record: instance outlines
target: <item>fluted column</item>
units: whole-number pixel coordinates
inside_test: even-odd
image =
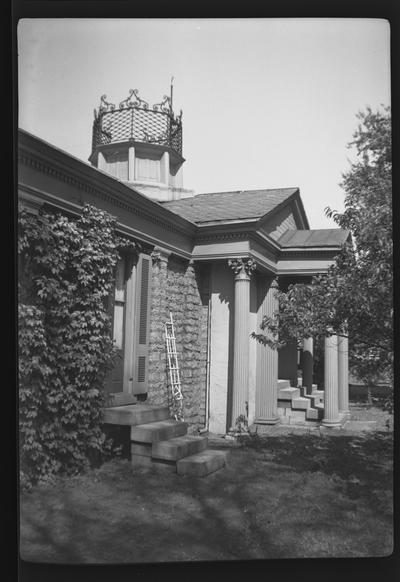
[[[307,394],[311,394],[312,390],[313,378],[313,338],[311,337],[309,338],[304,338],[303,343],[302,366],[302,384],[305,389]]]
[[[257,349],[256,399],[255,422],[259,424],[275,424],[280,421],[277,412],[277,390],[278,368],[278,351],[266,345],[258,344]],[[260,305],[259,316],[259,322],[260,324],[264,315],[271,316],[278,310],[278,300],[276,296],[277,281],[269,279],[260,280],[259,287],[259,301]]]
[[[232,259],[228,263],[235,273],[234,296],[234,339],[233,362],[232,405],[231,425],[234,430],[236,419],[241,415],[248,416],[248,411],[249,389],[248,385],[249,375],[249,332],[250,288],[250,277],[251,273],[255,268],[255,262],[251,259]]]
[[[325,337],[325,358],[324,381],[325,386],[324,401],[324,418],[322,422],[323,425],[329,427],[335,427],[340,426],[340,422],[338,400],[338,337],[335,335]]]
[[[339,413],[345,417],[350,417],[349,404],[349,385],[348,362],[348,337],[339,336],[338,339],[338,387]]]

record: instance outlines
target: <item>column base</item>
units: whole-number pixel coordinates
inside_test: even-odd
[[[340,419],[336,420],[327,420],[323,419],[321,425],[327,428],[339,428],[342,426],[342,422]]]
[[[339,413],[342,420],[350,420],[351,416],[351,412],[349,411],[340,411]]]
[[[275,417],[267,418],[257,418],[254,420],[254,424],[267,425],[274,425],[280,422],[280,420],[279,416],[273,416]]]

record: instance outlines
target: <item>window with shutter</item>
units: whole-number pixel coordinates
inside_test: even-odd
[[[148,391],[148,354],[150,321],[151,289],[151,271],[152,263],[150,255],[141,254],[138,263],[137,274],[137,289],[136,293],[137,299],[137,336],[135,354],[135,365],[133,385],[133,390],[134,394],[142,394]]]

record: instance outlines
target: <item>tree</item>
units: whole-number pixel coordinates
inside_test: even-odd
[[[357,155],[344,175],[341,185],[345,192],[345,209],[343,213],[327,208],[326,213],[341,228],[349,231],[351,236],[340,252],[327,274],[312,278],[311,284],[298,284],[289,286],[287,292],[278,291],[279,311],[272,317],[265,317],[262,323],[263,333],[252,335],[262,342],[278,348],[291,340],[335,334],[349,336],[350,348],[350,365],[355,373],[370,386],[382,373],[393,384],[393,293],[391,151],[391,125],[390,108],[384,107],[382,111],[373,112],[370,108],[358,114],[359,124],[348,147],[354,147]]]

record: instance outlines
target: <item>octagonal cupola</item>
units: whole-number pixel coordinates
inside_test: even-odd
[[[91,164],[133,187],[140,192],[157,201],[174,200],[194,195],[194,191],[183,189],[182,167],[185,160],[182,155],[182,113],[175,115],[172,108],[172,83],[170,96],[165,95],[160,103],[150,106],[148,102],[141,98],[137,89],[130,90],[127,98],[116,105],[107,101],[107,96],[103,95],[98,109],[94,111],[92,143],[92,152],[89,158]]]

